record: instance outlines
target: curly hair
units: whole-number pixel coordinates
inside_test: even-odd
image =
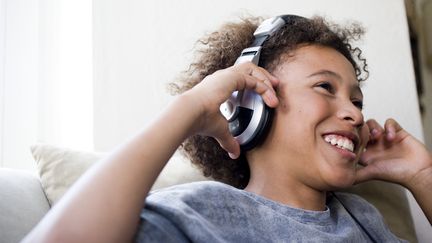
[[[366,60],[361,56],[362,52],[359,48],[352,48],[351,42],[359,40],[364,31],[359,24],[354,23],[344,27],[330,23],[320,16],[309,18],[299,18],[281,28],[264,43],[262,48],[259,65],[271,72],[281,62],[283,57],[292,52],[298,47],[306,45],[319,45],[332,48],[344,55],[354,68],[359,82],[367,79],[368,75]],[[243,49],[251,45],[254,39],[253,34],[262,20],[261,18],[247,18],[235,23],[227,23],[218,30],[205,36],[197,42],[198,47],[195,53],[195,60],[189,67],[176,81],[170,84],[170,88],[173,94],[177,94],[185,92],[200,82],[207,76],[218,70],[232,66]],[[199,135],[195,135],[184,141],[180,150],[196,165],[200,168],[205,176],[242,189],[247,186],[250,176],[250,169],[244,153],[242,152],[239,158],[234,160],[229,157],[226,152],[222,149],[214,138]]]

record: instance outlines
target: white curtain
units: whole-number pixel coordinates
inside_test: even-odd
[[[2,167],[18,168],[32,170],[36,167],[29,151],[31,144],[41,142],[81,149],[93,149],[93,94],[92,71],[92,1],[86,0],[0,0],[0,90],[0,162]]]

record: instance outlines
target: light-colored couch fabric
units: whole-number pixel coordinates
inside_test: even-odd
[[[105,154],[68,149],[45,144],[39,144],[31,147],[32,154],[36,162],[42,186],[51,205],[54,205],[80,176],[93,165],[103,158]],[[179,154],[175,154],[170,160],[161,173],[155,183],[152,189],[156,189],[178,184],[209,179],[204,177],[192,164],[183,159]]]
[[[103,158],[104,154],[74,150],[43,144],[33,145],[31,150],[38,167],[39,177],[27,172],[5,169],[0,169],[0,242],[5,243],[17,242],[24,237],[49,209],[50,205],[54,205],[77,179],[89,168]],[[412,242],[416,242],[415,232],[405,192],[401,187],[393,184],[376,181],[373,181],[356,186],[348,191],[358,194],[376,206],[384,216],[386,222],[395,234]],[[176,154],[168,163],[155,183],[153,189],[184,183],[209,179],[202,176],[196,168]]]
[[[20,241],[40,220],[48,211],[50,206],[41,186],[40,180],[37,175],[23,171],[8,169],[0,169],[0,242],[5,243],[15,243]]]

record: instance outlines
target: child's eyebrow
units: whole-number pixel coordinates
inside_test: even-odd
[[[332,76],[338,79],[342,79],[340,75],[332,71],[328,70],[320,70],[318,71],[313,73],[307,76],[309,79],[309,77],[318,76],[322,76],[320,75],[327,76]]]

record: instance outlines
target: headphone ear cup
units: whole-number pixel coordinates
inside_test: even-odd
[[[246,151],[251,149],[260,143],[264,140],[270,126],[273,114],[273,110],[265,104],[261,96],[253,91],[249,90],[245,90],[241,95],[235,97],[234,101],[229,100],[230,104],[236,104],[235,108],[225,109],[224,108],[229,106],[223,106],[221,110],[222,113],[228,121],[228,127],[230,132],[238,142],[241,148],[241,150]]]
[[[265,105],[263,113],[259,123],[253,136],[250,140],[250,141],[246,143],[241,145],[241,149],[242,151],[246,151],[250,150],[263,142],[267,136],[272,122],[274,113],[274,109],[271,108],[266,105]]]

